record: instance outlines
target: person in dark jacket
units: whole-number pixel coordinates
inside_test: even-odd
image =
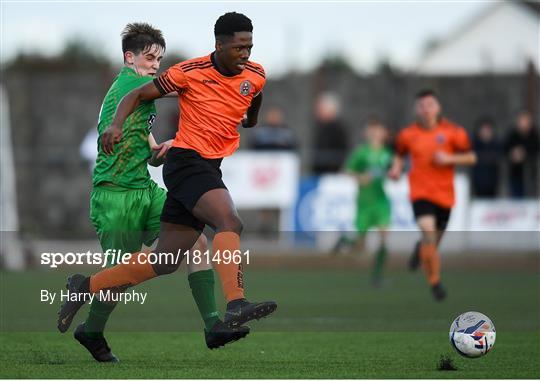
[[[492,198],[496,197],[500,176],[500,156],[502,152],[501,144],[498,140],[495,133],[495,122],[489,117],[482,117],[476,122],[473,143],[473,148],[477,156],[477,163],[472,172],[472,183],[473,193],[476,197],[487,198]]]
[[[536,193],[538,174],[537,158],[539,150],[539,138],[531,114],[527,111],[522,111],[517,115],[515,126],[512,127],[505,140],[505,149],[509,166],[509,193],[512,198],[517,198],[534,197]]]
[[[263,151],[293,151],[297,149],[297,141],[295,133],[285,122],[285,117],[282,109],[277,106],[271,106],[265,114],[264,122],[254,130],[250,140],[250,148]]]
[[[340,171],[344,162],[348,150],[347,131],[345,126],[339,117],[340,107],[339,100],[335,94],[331,93],[324,93],[318,98],[316,106],[316,116],[314,136],[314,150],[313,154],[312,167],[314,174],[336,173]]]

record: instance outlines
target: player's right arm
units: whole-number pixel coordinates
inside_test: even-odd
[[[182,64],[180,63],[169,68],[158,77],[152,81],[130,92],[122,99],[117,108],[115,116],[112,123],[102,136],[102,146],[105,153],[109,154],[113,152],[114,144],[119,142],[122,136],[122,128],[125,121],[130,114],[134,112],[138,105],[142,102],[155,100],[173,92],[183,91],[188,88],[188,81],[182,68]]]
[[[373,179],[372,175],[368,172],[364,172],[360,173],[352,171],[348,170],[350,171],[345,172],[350,176],[352,177],[361,185],[365,185],[369,184],[372,180]]]
[[[115,115],[113,120],[109,127],[105,130],[101,137],[101,142],[102,148],[105,154],[112,154],[114,149],[114,144],[119,143],[122,137],[124,123],[128,116],[134,112],[141,102],[150,101],[160,98],[162,94],[153,81],[148,83],[133,90],[123,97],[117,107]]]
[[[403,172],[405,164],[405,157],[408,153],[408,140],[407,128],[399,133],[396,142],[395,152],[393,157],[391,166],[388,172],[388,177],[394,180],[399,180]]]
[[[395,180],[399,180],[402,174],[404,166],[404,159],[403,155],[395,154],[392,161],[392,164],[388,172],[388,176],[392,179]]]
[[[366,185],[372,181],[372,177],[369,171],[365,151],[361,148],[357,148],[350,154],[345,164],[345,173],[355,179],[359,185]]]

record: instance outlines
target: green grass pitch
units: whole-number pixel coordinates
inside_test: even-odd
[[[537,268],[527,270],[447,271],[443,275],[450,297],[443,303],[434,303],[421,275],[394,270],[389,273],[387,285],[377,290],[370,288],[368,273],[363,270],[250,270],[246,275],[249,297],[253,299],[273,298],[280,304],[273,317],[251,324],[251,334],[245,339],[218,350],[210,351],[204,345],[202,327],[184,273],[153,280],[136,288],[149,293],[145,305],[119,305],[108,326],[108,342],[122,362],[118,364],[97,364],[72,337],[72,330],[63,335],[54,330],[58,302],[48,305],[39,301],[39,289],[60,290],[65,282],[66,271],[0,272],[1,328],[0,377],[5,378],[540,378],[540,276]],[[491,317],[497,329],[497,340],[493,351],[479,359],[462,359],[448,344],[448,329],[453,318],[466,310],[477,310]],[[458,371],[437,371],[437,363],[442,355],[450,356]],[[88,310],[87,305],[79,313],[75,322],[83,320]]]

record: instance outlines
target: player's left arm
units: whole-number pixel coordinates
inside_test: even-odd
[[[451,154],[449,158],[448,165],[471,166],[475,165],[477,160],[476,154],[474,151],[470,150],[471,151],[461,153],[457,153]]]
[[[263,100],[262,92],[261,92],[253,98],[251,103],[248,109],[246,114],[246,118],[242,120],[242,126],[245,128],[249,128],[253,127],[257,124],[259,111],[262,104],[262,98]]]
[[[148,164],[152,166],[157,167],[164,163],[165,156],[168,151],[172,145],[173,139],[157,144],[157,143],[152,133],[150,133],[148,137],[148,141],[151,148],[153,152],[152,157],[148,160]]]
[[[477,160],[476,154],[473,150],[467,134],[464,128],[458,127],[453,136],[453,143],[454,153],[448,153],[440,151],[435,154],[435,163],[439,165],[460,166],[472,166],[476,164]]]
[[[162,98],[178,98],[179,95],[177,91],[172,91],[174,92],[170,92],[162,96]]]

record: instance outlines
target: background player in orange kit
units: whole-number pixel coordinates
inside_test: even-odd
[[[440,260],[437,249],[446,228],[455,199],[453,182],[454,178],[454,166],[459,165],[475,165],[476,155],[471,149],[471,145],[465,129],[441,116],[441,106],[436,93],[430,89],[421,91],[416,95],[415,110],[417,121],[404,129],[399,133],[396,144],[396,150],[389,176],[397,180],[402,174],[405,156],[409,154],[411,161],[411,169],[409,173],[410,196],[416,221],[422,233],[422,237],[414,252],[410,262],[411,269],[416,269],[421,263],[432,290],[434,298],[439,301],[446,297],[446,292],[441,284],[440,273]]]
[[[228,302],[224,321],[232,327],[242,329],[241,325],[248,321],[261,318],[273,312],[278,307],[275,302],[250,303],[244,298],[243,267],[230,260],[231,254],[240,252],[240,237],[243,227],[230,195],[221,178],[220,164],[223,158],[232,154],[238,148],[240,136],[236,128],[240,123],[245,127],[256,126],[266,75],[262,66],[249,60],[253,45],[251,20],[242,14],[231,12],[220,17],[215,24],[215,51],[209,55],[182,62],[171,67],[152,82],[133,90],[124,97],[118,106],[112,124],[103,134],[101,142],[105,153],[113,153],[115,144],[122,140],[124,120],[140,105],[176,91],[179,95],[180,119],[177,133],[164,165],[163,176],[168,193],[161,217],[161,225],[156,253],[179,253],[172,258],[166,255],[158,264],[149,264],[145,259],[147,253],[136,253],[130,264],[120,264],[89,277],[78,274],[68,278],[68,290],[78,293],[96,293],[104,289],[129,287],[160,275],[169,274],[177,270],[186,251],[190,250],[200,235],[205,225],[209,225],[216,233],[213,242],[213,254],[207,257],[219,274],[225,296]],[[74,315],[85,302],[80,300],[63,303],[58,318],[59,329],[68,329]]]

